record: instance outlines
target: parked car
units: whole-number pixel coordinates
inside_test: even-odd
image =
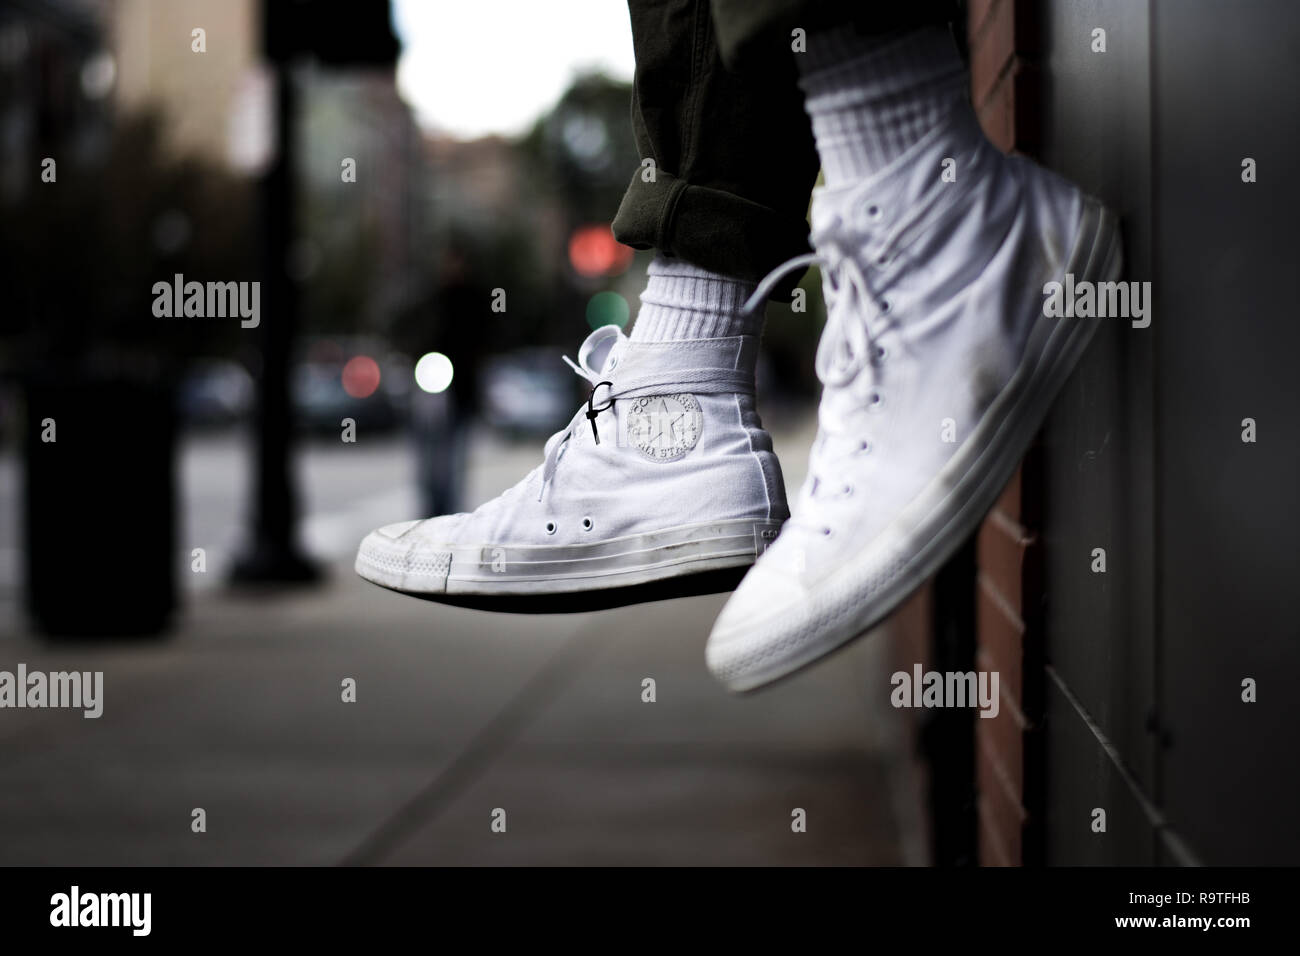
[[[575,411],[578,380],[562,361],[560,348],[535,348],[516,351],[485,359],[480,380],[480,404],[485,422],[491,427],[519,435],[549,434],[566,424]]]
[[[291,373],[291,397],[298,426],[307,431],[338,433],[345,418],[354,420],[359,430],[386,431],[400,425],[405,417],[406,398],[409,393],[410,364],[406,357],[388,354],[377,342],[363,338],[343,337],[315,337],[303,342]]]
[[[207,359],[194,362],[181,380],[178,396],[181,421],[186,425],[198,427],[219,427],[239,422],[249,415],[254,404],[255,382],[243,365],[235,361],[224,359]]]

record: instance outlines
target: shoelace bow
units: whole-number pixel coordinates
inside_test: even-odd
[[[614,404],[613,383],[600,380],[600,373],[585,364],[585,358],[581,364],[563,354],[562,359],[580,377],[588,381],[592,387],[587,397],[585,409],[580,408],[566,427],[553,434],[546,442],[541,485],[538,496],[539,503],[555,473],[562,448],[566,443],[580,417],[586,417],[590,424],[596,444],[600,442],[596,419],[600,413],[612,409]],[[595,394],[603,385],[611,390],[607,402],[599,408],[594,407]]]
[[[861,244],[861,238],[850,233],[838,218],[812,234],[812,241],[819,251],[794,257],[779,265],[763,279],[743,308],[746,313],[760,307],[777,283],[792,270],[818,264],[824,269],[827,319],[814,361],[817,374],[827,390],[853,386],[863,370],[872,370],[877,348],[872,326],[889,309],[874,292],[865,271],[851,251]],[[832,453],[833,445],[847,445],[841,439],[864,408],[865,395],[856,391],[849,401],[822,399],[818,416],[820,433],[812,464],[810,493],[813,497],[823,484],[843,489],[849,487],[839,482],[826,482],[820,471],[827,471],[864,447],[860,439],[853,439],[851,446]],[[790,524],[814,527],[795,516]],[[867,384],[875,384],[873,374]]]

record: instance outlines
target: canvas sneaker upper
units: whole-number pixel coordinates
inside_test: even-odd
[[[957,509],[971,492],[962,476],[991,466],[980,450],[997,438],[997,428],[1028,359],[1039,355],[1055,321],[1043,318],[1043,285],[1060,278],[1081,240],[1087,198],[1063,179],[1025,160],[1005,157],[987,142],[968,110],[957,110],[895,162],[867,180],[814,194],[813,240],[823,271],[828,317],[816,358],[822,386],[818,434],[811,452],[808,474],[782,536],[754,567],[723,610],[709,644],[710,665],[728,683],[811,655],[822,639],[838,641],[877,612],[872,595],[899,593],[892,583],[906,574],[937,529],[943,508]]]
[[[758,520],[778,526],[788,515],[783,483],[770,440],[755,411],[753,388],[757,341],[751,336],[668,342],[631,342],[617,326],[605,326],[588,336],[571,368],[591,385],[591,394],[569,423],[546,442],[542,462],[507,491],[471,512],[402,523],[379,529],[363,542],[357,570],[374,581],[364,563],[416,568],[435,560],[429,555],[470,555],[477,549],[550,549],[524,552],[536,563],[583,554],[592,561],[590,547],[613,541],[632,541],[622,552],[645,552],[652,560],[657,543],[643,537],[668,530]],[[609,569],[598,562],[590,567],[594,575]],[[467,574],[473,559],[461,557]],[[377,582],[401,588],[391,578]]]

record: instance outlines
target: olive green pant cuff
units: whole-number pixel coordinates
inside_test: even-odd
[[[739,280],[757,282],[783,261],[810,251],[807,220],[782,215],[771,209],[722,190],[692,185],[662,170],[654,170],[654,180],[646,181],[645,170],[638,170],[623,198],[612,226],[615,239],[636,249],[654,249],[713,272]],[[794,274],[773,293],[773,298],[788,301],[800,275]]]

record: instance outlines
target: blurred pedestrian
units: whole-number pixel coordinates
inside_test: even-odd
[[[474,281],[468,243],[454,234],[443,246],[438,272],[439,286],[432,305],[432,319],[420,341],[419,355],[437,351],[448,358],[452,371],[451,383],[441,391],[429,391],[422,387],[411,393],[411,429],[416,448],[417,476],[422,511],[427,514],[453,514],[465,506],[464,491],[469,436],[479,410],[479,368],[483,351],[483,337],[474,317],[480,309],[486,293]]]

